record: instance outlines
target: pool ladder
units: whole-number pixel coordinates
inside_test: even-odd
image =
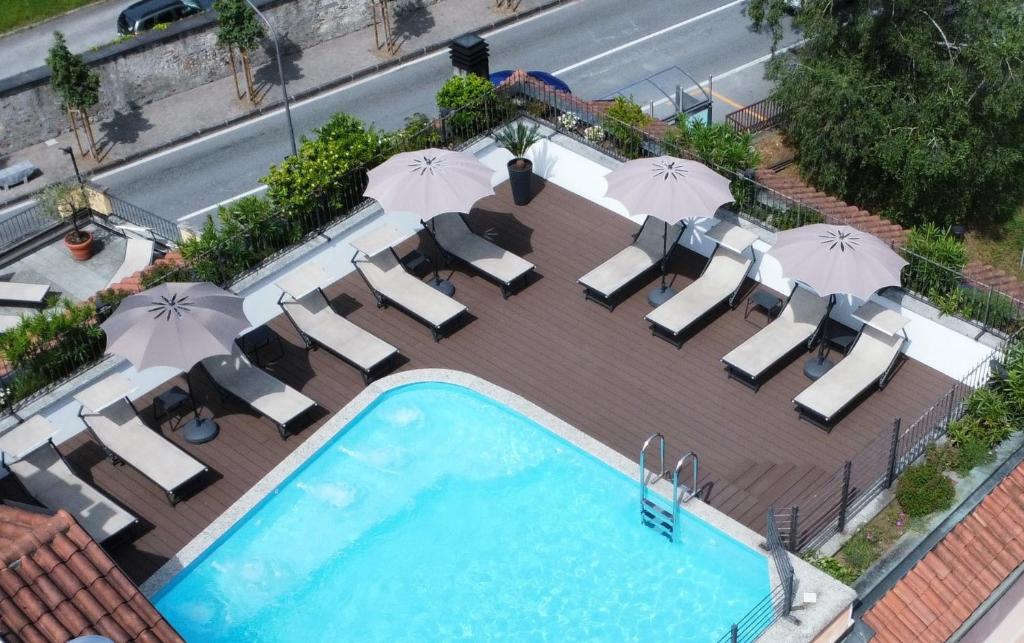
[[[697,495],[697,485],[699,462],[697,454],[691,450],[683,455],[671,471],[665,468],[665,437],[660,433],[655,433],[644,442],[640,454],[641,512],[641,521],[644,526],[657,530],[671,542],[675,542],[678,523],[679,506]],[[671,512],[649,497],[649,488],[663,478],[667,479],[670,473],[673,487]],[[656,472],[647,469],[647,459],[648,451],[656,442],[658,446],[658,468]],[[690,467],[692,481],[690,487],[680,482],[680,475],[688,463]]]

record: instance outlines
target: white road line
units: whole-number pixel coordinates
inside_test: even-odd
[[[267,185],[260,185],[260,186],[229,198],[216,204],[206,207],[183,216],[177,219],[179,223],[201,215],[248,196],[254,195],[267,189]]]
[[[734,0],[727,4],[723,5],[699,15],[690,18],[622,45],[616,47],[563,68],[550,73],[556,76],[563,74],[595,61],[636,45],[660,36],[673,30],[690,24],[720,12],[726,9],[742,4],[746,0]]]

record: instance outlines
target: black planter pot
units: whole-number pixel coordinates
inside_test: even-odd
[[[532,161],[520,158],[515,158],[508,162],[507,166],[508,168],[510,184],[514,202],[517,205],[524,205],[528,204],[532,197]]]

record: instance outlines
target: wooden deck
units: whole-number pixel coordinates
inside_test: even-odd
[[[539,277],[517,295],[503,301],[498,286],[457,268],[453,273],[457,299],[469,306],[473,318],[437,344],[427,328],[396,309],[378,309],[359,275],[351,275],[326,290],[329,297],[349,318],[400,348],[405,358],[402,369],[441,367],[469,372],[518,393],[636,461],[642,441],[655,431],[665,433],[672,462],[688,449],[699,453],[702,481],[714,483],[710,503],[759,530],[768,506],[798,503],[899,416],[911,421],[951,386],[949,378],[912,360],[904,364],[889,387],[864,399],[830,434],[798,419],[790,400],[809,383],[800,370],[805,356],[799,355],[756,393],[727,378],[718,359],[755,332],[765,321],[758,311],[744,321],[743,306],[714,317],[678,350],[650,333],[643,318],[648,309],[645,283],[612,313],[585,299],[575,280],[627,244],[634,224],[553,185],[545,185],[528,207],[513,207],[507,184],[471,215],[471,226],[538,265]],[[253,416],[239,402],[222,402],[202,374],[193,375],[197,394],[221,423],[221,436],[204,446],[187,445],[165,424],[161,430],[215,471],[199,491],[172,509],[155,486],[127,467],[115,467],[103,459],[101,450],[84,434],[59,447],[80,473],[129,507],[145,522],[130,541],[114,547],[111,554],[135,580],[142,581],[207,525],[364,387],[359,373],[325,351],[306,352],[286,319],[280,316],[269,325],[283,337],[284,354],[266,369],[319,402],[326,409],[296,435],[282,441],[271,421]],[[676,287],[682,287],[700,272],[701,257],[682,251],[673,267]],[[151,396],[138,401],[141,414],[152,424]],[[411,240],[402,251],[422,242],[425,252],[433,253],[428,240]]]

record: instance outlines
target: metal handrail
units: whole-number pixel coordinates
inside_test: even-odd
[[[642,447],[640,455],[640,474],[641,496],[641,505],[642,507],[647,499],[648,487],[651,484],[664,477],[667,472],[665,468],[665,438],[663,434],[659,433],[655,433],[647,438]],[[646,457],[648,449],[657,440],[659,444],[659,465],[658,474],[652,479],[651,474],[646,467]]]
[[[689,451],[680,458],[673,471],[673,504],[672,508],[673,532],[673,536],[678,525],[678,513],[680,508],[680,504],[686,502],[694,497],[697,492],[697,487],[699,459],[695,452]],[[680,484],[679,479],[680,473],[687,462],[691,462],[692,482],[692,486],[688,487],[684,484]],[[680,496],[680,488],[684,489],[684,493]]]

